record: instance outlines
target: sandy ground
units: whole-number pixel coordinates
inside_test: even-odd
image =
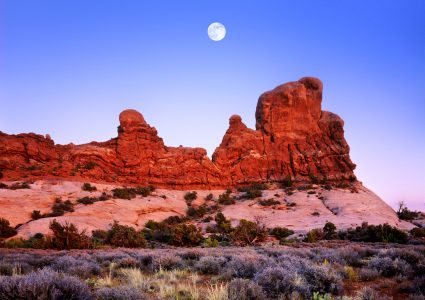
[[[282,204],[264,207],[258,204],[260,198],[253,200],[237,200],[235,205],[219,206],[226,217],[232,220],[234,225],[242,218],[250,220],[259,219],[269,227],[284,226],[292,229],[296,232],[302,233],[313,228],[321,228],[328,221],[332,222],[339,228],[345,228],[357,226],[364,222],[371,224],[381,224],[386,223],[404,229],[414,228],[412,224],[399,220],[392,208],[371,191],[359,185],[357,194],[343,189],[324,190],[319,187],[315,189],[316,194],[309,194],[305,191],[295,191],[293,195],[286,195],[284,191],[279,189],[263,191],[263,199],[273,198]],[[88,205],[78,204],[74,206],[75,211],[56,218],[60,222],[71,222],[77,225],[80,230],[84,229],[89,233],[95,229],[107,229],[114,220],[126,225],[142,228],[149,219],[160,221],[172,215],[185,216],[187,207],[184,197],[185,191],[158,189],[150,196],[144,198],[139,196],[131,200],[113,199]],[[31,211],[36,210],[46,213],[51,211],[51,207],[57,197],[74,202],[81,197],[90,196],[98,196],[103,192],[109,192],[117,186],[106,184],[94,184],[97,188],[96,192],[81,191],[82,182],[76,182],[57,180],[40,180],[31,185],[31,189],[13,190],[0,189],[0,217],[8,219],[13,226],[24,224],[18,228],[18,235],[26,238],[38,232],[47,233],[49,224],[53,218],[46,218],[31,221]],[[194,206],[202,204],[206,195],[212,192],[215,200],[224,190],[204,191],[198,191],[198,199],[194,202]],[[289,206],[288,203],[295,203],[295,206]]]

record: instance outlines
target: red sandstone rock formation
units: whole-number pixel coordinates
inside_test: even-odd
[[[242,184],[263,181],[279,181],[289,177],[297,181],[306,181],[312,178],[335,180],[346,180],[354,178],[353,171],[355,167],[349,157],[349,148],[344,138],[343,121],[335,114],[321,110],[322,92],[322,82],[314,78],[303,78],[298,81],[287,83],[261,95],[257,105],[256,116],[256,130],[248,128],[243,124],[240,117],[235,115],[230,118],[229,127],[220,145],[215,151],[211,160],[207,157],[205,148],[167,147],[157,133],[156,129],[147,124],[142,115],[134,110],[124,110],[119,117],[118,137],[102,143],[94,142],[82,145],[55,145],[49,136],[31,134],[8,135],[0,131],[0,165],[4,179],[17,180],[55,176],[70,178],[134,184],[153,184],[157,186],[181,189],[225,188]]]

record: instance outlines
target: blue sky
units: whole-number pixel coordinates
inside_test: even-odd
[[[140,111],[168,145],[200,146],[212,153],[221,140],[232,114],[240,114],[247,125],[253,129],[256,102],[261,93],[285,82],[296,80],[304,76],[317,76],[324,82],[323,109],[338,113],[345,121],[346,138],[351,147],[352,160],[358,165],[356,173],[361,181],[392,205],[403,199],[413,208],[425,210],[425,1],[294,0],[170,1],[163,0],[113,1],[102,0],[44,1],[2,0],[0,6],[0,130],[9,133],[32,132],[49,133],[57,143],[82,143],[105,140],[116,136],[119,112],[126,108],[133,108]],[[208,25],[216,21],[223,23],[227,30],[227,37],[219,42],[210,41],[206,33]]]

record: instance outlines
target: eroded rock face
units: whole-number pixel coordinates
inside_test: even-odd
[[[5,179],[40,178],[55,176],[66,178],[82,179],[133,184],[153,184],[157,186],[178,189],[186,189],[225,188],[245,183],[264,181],[279,181],[291,176],[292,180],[307,181],[313,178],[335,180],[347,180],[354,177],[353,171],[355,167],[349,157],[349,148],[344,138],[343,121],[335,114],[321,110],[322,92],[322,82],[314,78],[303,78],[298,81],[284,84],[260,96],[256,111],[256,130],[248,128],[236,114],[230,118],[229,127],[220,145],[214,153],[211,161],[207,156],[206,150],[201,148],[167,147],[159,136],[155,128],[150,126],[139,112],[132,110],[124,110],[119,117],[118,137],[102,143],[94,142],[82,145],[55,145],[50,137],[33,134],[8,135],[0,132],[0,168]]]

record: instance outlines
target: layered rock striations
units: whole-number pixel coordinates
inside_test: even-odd
[[[79,145],[55,145],[49,136],[30,134],[10,135],[0,132],[0,166],[4,179],[17,180],[24,178],[57,177],[132,184],[153,184],[157,186],[178,189],[198,189],[221,188],[262,181],[280,181],[289,178],[295,181],[308,181],[312,178],[332,180],[353,180],[355,166],[351,161],[349,155],[349,147],[344,138],[343,120],[335,114],[321,110],[322,92],[322,83],[318,79],[307,77],[295,82],[286,83],[260,96],[256,111],[256,130],[248,128],[236,114],[230,118],[229,127],[220,145],[209,160],[205,148],[167,147],[159,136],[155,128],[150,126],[139,112],[132,110],[124,110],[119,117],[118,137],[105,142]]]

